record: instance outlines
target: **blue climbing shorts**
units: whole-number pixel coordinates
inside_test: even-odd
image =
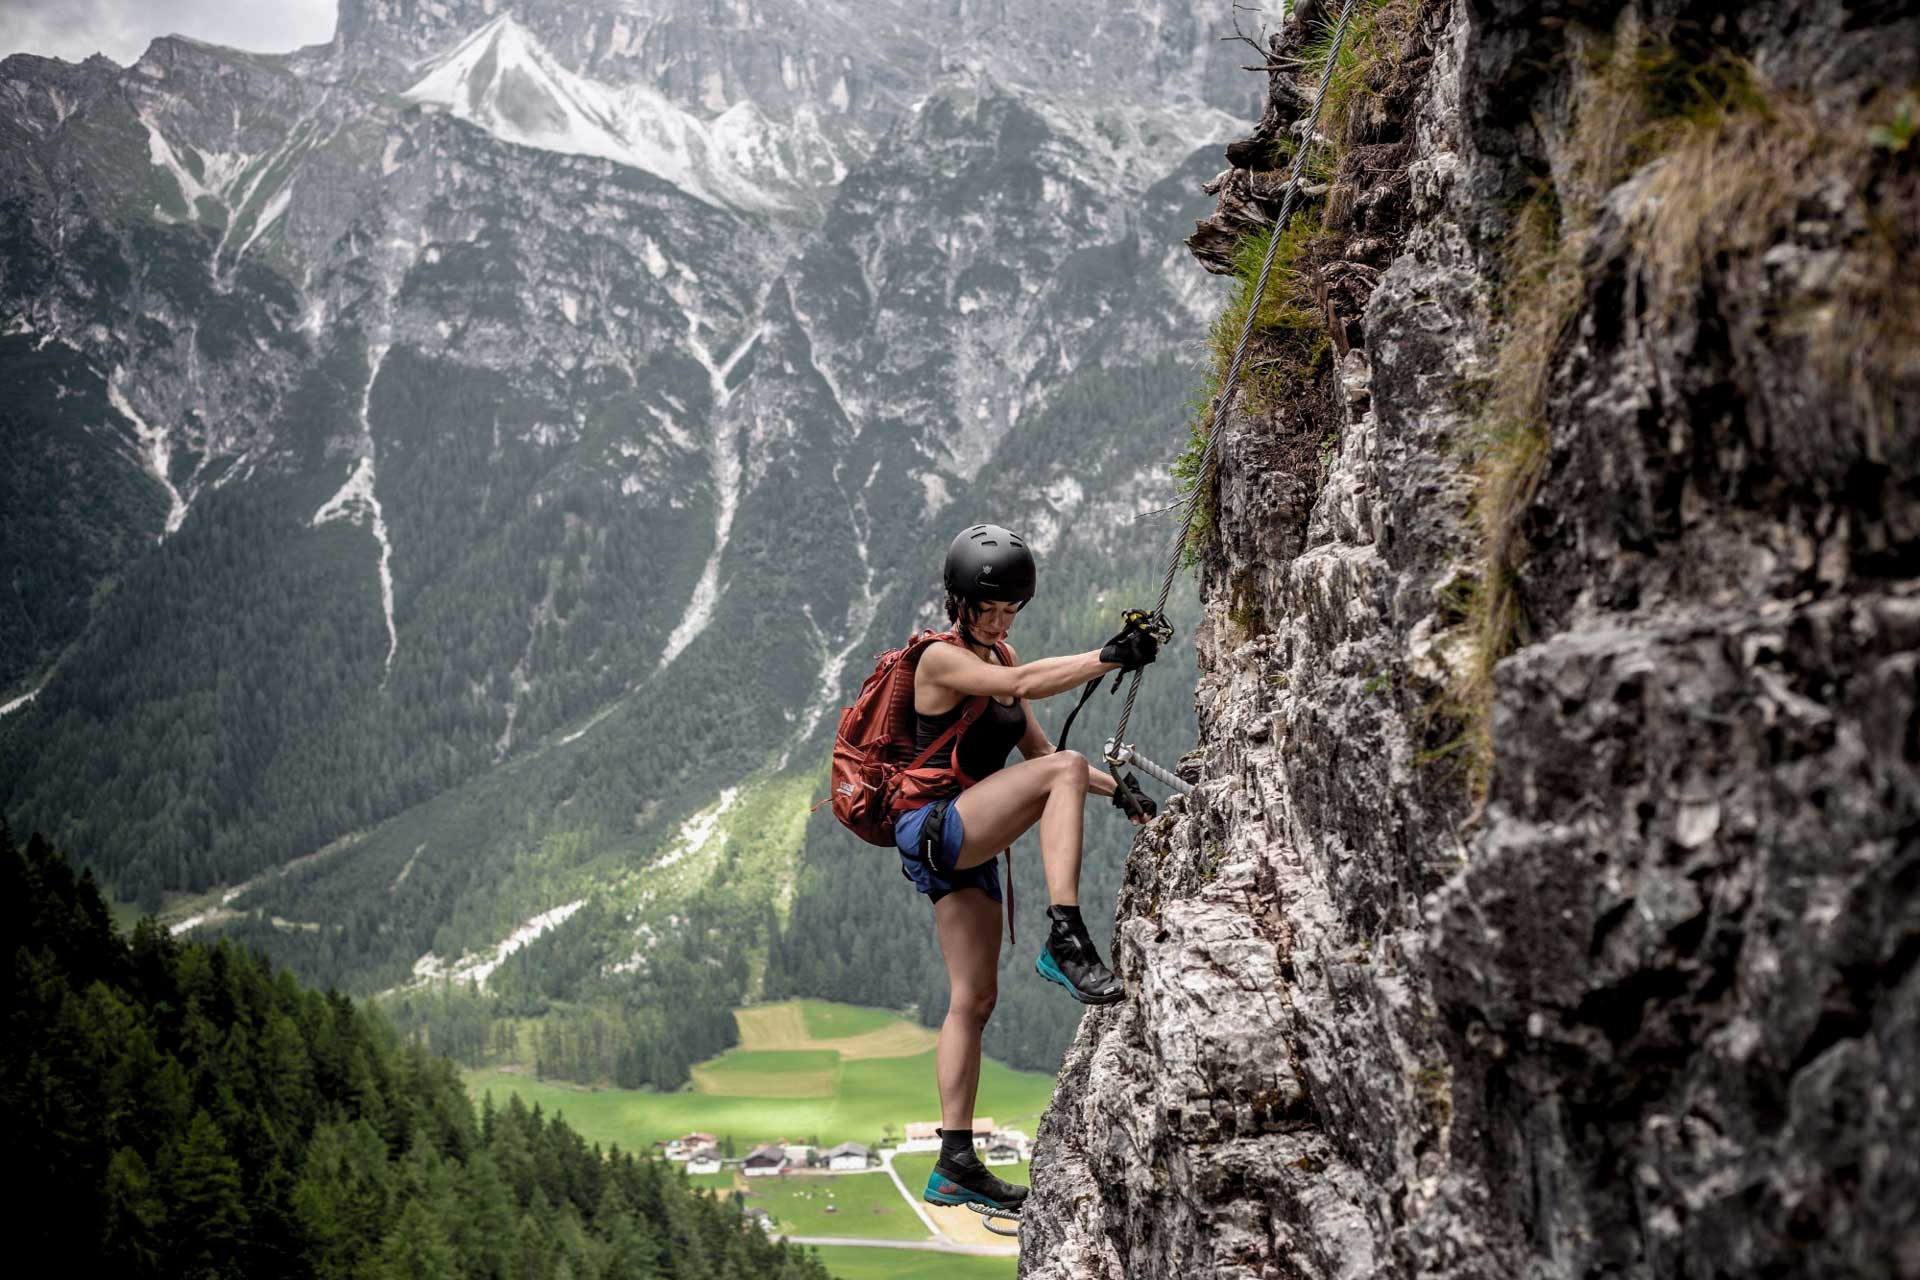
[[[998,860],[993,858],[974,867],[956,871],[952,869],[960,854],[964,838],[961,816],[953,807],[953,799],[941,799],[901,815],[895,825],[896,845],[900,852],[903,875],[933,902],[961,888],[979,888],[995,903],[1003,901]],[[931,864],[920,856],[921,837],[924,825],[937,809],[945,814],[940,847],[932,852]]]

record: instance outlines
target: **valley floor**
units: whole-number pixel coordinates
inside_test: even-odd
[[[886,1011],[808,1000],[737,1009],[740,1046],[694,1068],[692,1086],[676,1093],[590,1088],[536,1078],[521,1069],[468,1071],[467,1088],[476,1099],[490,1093],[498,1107],[510,1093],[566,1122],[590,1141],[631,1151],[648,1151],[690,1132],[711,1133],[738,1158],[762,1144],[860,1142],[879,1152],[882,1167],[862,1172],[805,1171],[747,1178],[738,1165],[687,1179],[694,1185],[739,1196],[743,1212],[767,1213],[775,1232],[807,1244],[820,1243],[822,1258],[842,1280],[884,1276],[1006,1280],[1015,1274],[1017,1248],[968,1210],[923,1204],[917,1197],[934,1163],[934,1152],[896,1149],[908,1123],[935,1121],[933,1032]],[[995,1128],[1032,1134],[1053,1090],[1053,1078],[985,1060],[976,1115],[991,1118]],[[1027,1162],[995,1170],[1010,1181],[1027,1182]]]

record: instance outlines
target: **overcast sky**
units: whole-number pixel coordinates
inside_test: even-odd
[[[176,33],[254,52],[284,52],[329,40],[334,32],[337,0],[0,0],[0,56],[25,51],[78,61],[98,51],[124,65],[136,61],[153,38]]]

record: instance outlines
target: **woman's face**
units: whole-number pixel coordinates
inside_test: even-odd
[[[992,644],[1004,639],[1010,630],[1020,606],[1015,602],[1007,601],[983,601],[975,604],[970,627],[976,639],[984,644]]]

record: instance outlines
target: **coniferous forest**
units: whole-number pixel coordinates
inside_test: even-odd
[[[402,1041],[378,1015],[334,992],[316,993],[234,944],[180,944],[150,918],[122,937],[96,884],[36,835],[21,848],[0,821],[0,908],[11,953],[0,1096],[7,1148],[27,1175],[13,1192],[14,1249],[90,1276],[548,1278],[825,1280],[818,1260],[743,1226],[736,1206],[690,1190],[679,1171],[661,1161],[588,1145],[561,1121],[511,1101],[474,1110],[450,1062]]]

